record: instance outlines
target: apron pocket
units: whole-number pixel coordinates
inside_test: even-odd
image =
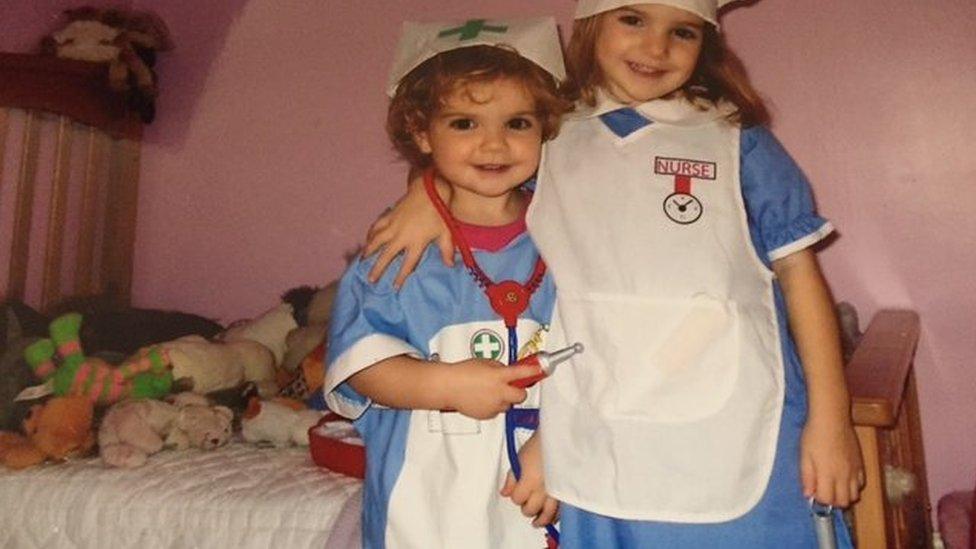
[[[560,291],[558,313],[568,340],[583,342],[587,350],[579,358],[580,368],[574,369],[594,408],[604,414],[664,423],[690,422],[714,415],[722,409],[731,395],[740,368],[739,315],[735,303],[700,294],[688,299],[671,299],[618,294],[587,293],[574,296]]]

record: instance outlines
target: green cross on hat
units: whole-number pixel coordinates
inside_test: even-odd
[[[393,97],[402,78],[419,65],[437,54],[456,49],[480,45],[498,46],[503,45],[514,50],[520,55],[533,62],[551,74],[559,81],[565,79],[565,72],[555,19],[551,17],[503,20],[472,19],[465,21],[421,23],[417,22],[404,22],[388,84],[387,93]]]
[[[458,34],[461,41],[477,38],[482,31],[486,32],[503,33],[507,32],[508,27],[502,26],[496,26],[486,25],[486,20],[482,19],[473,19],[465,22],[462,26],[451,29],[446,29],[437,34],[441,38],[450,36],[454,34]]]

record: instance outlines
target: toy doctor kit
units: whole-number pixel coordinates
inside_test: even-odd
[[[527,388],[531,386],[552,374],[558,365],[575,355],[583,352],[584,348],[582,344],[577,342],[575,344],[553,352],[549,352],[541,351],[530,355],[518,361],[515,365],[534,365],[539,366],[541,370],[539,374],[519,379],[510,383],[510,385],[520,388]]]

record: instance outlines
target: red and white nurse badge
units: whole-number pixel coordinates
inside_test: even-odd
[[[700,200],[692,194],[692,179],[714,180],[716,176],[716,166],[715,162],[663,157],[654,157],[654,170],[657,175],[674,175],[674,192],[666,197],[663,204],[664,212],[668,218],[676,223],[684,225],[696,222],[703,213],[703,206]]]

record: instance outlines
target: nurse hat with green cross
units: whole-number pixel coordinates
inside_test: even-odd
[[[700,16],[707,21],[718,27],[718,10],[722,7],[737,0],[660,0],[645,2],[630,0],[579,0],[574,18],[579,19],[589,17],[604,12],[627,6],[644,3],[661,4],[670,6],[685,10]]]
[[[513,49],[520,55],[533,62],[551,74],[560,82],[565,78],[565,71],[555,19],[550,17],[517,19],[473,19],[465,21],[421,23],[417,22],[404,22],[388,84],[387,92],[392,97],[403,77],[425,61],[440,53],[460,48],[483,45],[508,47]]]

